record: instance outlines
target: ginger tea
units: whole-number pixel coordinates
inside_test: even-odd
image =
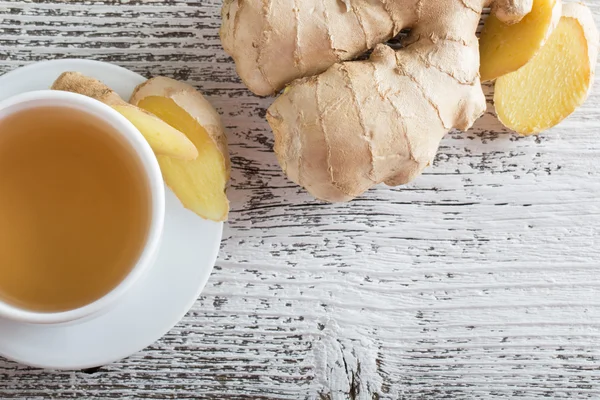
[[[67,311],[86,305],[102,297],[118,285],[133,268],[144,247],[150,223],[150,196],[148,182],[142,166],[131,147],[106,123],[83,112],[67,108],[31,108],[0,119],[0,300],[26,310],[49,312]]]

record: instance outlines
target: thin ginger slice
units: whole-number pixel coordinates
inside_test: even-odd
[[[190,161],[179,160],[159,155],[158,160],[166,183],[173,191],[185,207],[204,218],[215,221],[226,221],[229,210],[229,202],[225,193],[230,171],[226,139],[219,115],[205,98],[191,86],[163,77],[156,77],[139,86],[132,97],[131,102],[152,113],[187,135],[199,151],[197,159]]]
[[[130,121],[141,133],[157,155],[164,155],[185,160],[193,160],[199,155],[195,146],[184,134],[152,114],[126,102],[116,93],[103,83],[95,79],[76,72],[65,72],[59,76],[52,86],[52,90],[62,90],[81,94],[93,98],[110,106]]]
[[[198,150],[190,140],[179,130],[173,127],[156,116],[140,108],[127,104],[113,105],[112,107],[126,118],[139,130],[150,145],[157,156],[166,156],[183,160],[193,160],[197,158],[198,154]]]
[[[534,0],[532,11],[519,22],[511,25],[503,23],[493,14],[488,17],[480,38],[480,48],[481,64],[480,69],[481,81],[489,81],[515,71],[527,64],[542,47],[548,39],[560,20],[562,7],[561,0]]]
[[[524,135],[535,134],[555,126],[576,110],[587,98],[593,84],[598,44],[598,33],[590,10],[581,3],[568,3],[563,8],[563,15],[557,27],[545,46],[526,66],[513,73],[503,76],[496,81],[494,100],[498,117],[505,126]]]

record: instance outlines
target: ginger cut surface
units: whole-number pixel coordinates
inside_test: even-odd
[[[593,84],[598,48],[598,32],[591,12],[584,4],[570,3],[563,6],[563,15],[556,29],[540,52],[524,67],[513,73],[503,76],[496,81],[494,101],[498,117],[505,126],[523,135],[535,134],[555,126],[575,111],[587,98]]]
[[[481,81],[489,81],[517,70],[527,64],[544,45],[557,25],[561,17],[562,5],[561,0],[534,0],[532,11],[518,23],[512,24],[506,24],[493,14],[488,17],[481,35],[480,44],[481,65],[480,69]]]
[[[152,113],[186,135],[194,144],[198,151],[198,157],[194,160],[180,160],[165,156],[157,156],[165,182],[173,191],[184,206],[203,218],[215,221],[223,221],[227,219],[230,205],[225,192],[230,174],[230,164],[225,133],[218,113],[206,99],[190,85],[163,77],[155,77],[139,86],[135,91],[130,101],[134,104]]]

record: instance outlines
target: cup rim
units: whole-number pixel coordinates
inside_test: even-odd
[[[26,310],[10,304],[0,299],[0,317],[20,322],[39,324],[56,324],[74,321],[99,313],[115,305],[116,301],[132,288],[135,284],[153,264],[160,242],[164,225],[165,207],[165,194],[164,183],[158,162],[150,146],[136,127],[127,119],[111,107],[95,99],[79,94],[69,92],[53,90],[37,90],[16,95],[0,102],[0,119],[19,111],[39,106],[48,105],[48,101],[52,101],[51,106],[71,108],[91,115],[102,120],[113,128],[115,132],[125,139],[139,159],[148,180],[151,207],[150,224],[144,247],[129,273],[112,289],[102,297],[88,304],[71,310],[55,312],[45,312]],[[3,114],[4,110],[15,107],[14,111]]]

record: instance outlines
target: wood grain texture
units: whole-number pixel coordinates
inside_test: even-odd
[[[0,0],[0,73],[40,60],[75,57],[109,61],[149,76],[161,74],[188,81],[200,88],[220,111],[228,131],[233,167],[230,195],[233,209],[224,236],[220,257],[206,289],[184,320],[153,346],[121,362],[85,372],[38,371],[0,359],[0,397],[4,399],[72,398],[359,399],[442,399],[545,398],[594,399],[600,397],[600,93],[598,87],[584,107],[557,128],[538,137],[521,138],[500,127],[491,111],[470,132],[450,134],[443,142],[435,164],[411,186],[392,189],[381,186],[348,205],[320,204],[284,177],[272,152],[273,138],[263,115],[272,99],[257,98],[244,88],[218,42],[220,0],[68,0]],[[588,1],[600,23],[600,1]]]

